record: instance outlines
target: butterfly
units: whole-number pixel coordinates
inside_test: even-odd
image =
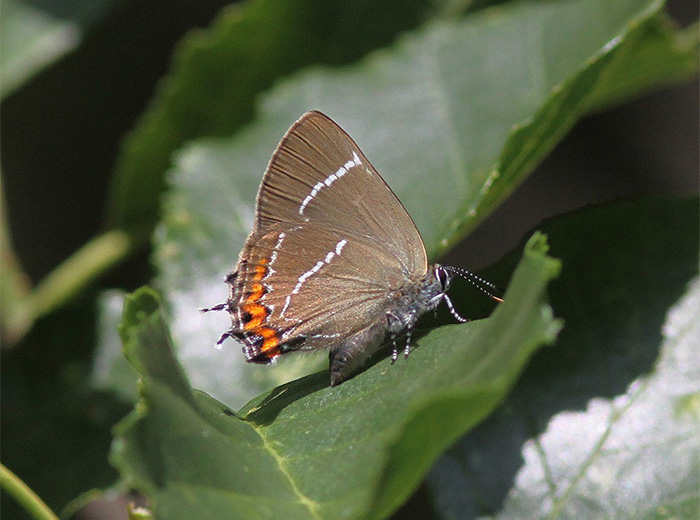
[[[235,270],[226,277],[230,292],[226,302],[206,310],[226,310],[232,318],[232,328],[224,333],[218,343],[231,336],[243,343],[243,351],[248,362],[267,364],[290,351],[329,350],[331,386],[336,386],[355,374],[364,362],[390,337],[393,343],[392,362],[398,358],[397,336],[406,333],[404,355],[408,357],[412,332],[418,318],[444,301],[455,318],[462,322],[467,321],[456,312],[447,293],[454,275],[465,277],[495,300],[503,301],[489,291],[496,287],[464,269],[436,264],[429,265],[423,240],[408,212],[350,136],[329,117],[318,111],[309,111],[293,124],[281,140],[266,169],[257,195],[254,226],[243,247]]]

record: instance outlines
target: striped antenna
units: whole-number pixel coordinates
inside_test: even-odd
[[[478,276],[471,272],[461,268],[452,266],[439,266],[446,272],[452,274],[456,274],[466,280],[492,299],[498,302],[503,302],[504,300],[500,297],[493,293],[502,293],[502,291],[494,284]]]

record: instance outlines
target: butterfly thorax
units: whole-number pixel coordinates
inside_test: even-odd
[[[387,312],[387,331],[394,336],[413,327],[417,319],[423,314],[437,307],[444,296],[445,290],[444,282],[440,276],[440,266],[429,266],[426,274],[418,281],[410,281],[400,289],[391,293],[391,303],[390,308]]]

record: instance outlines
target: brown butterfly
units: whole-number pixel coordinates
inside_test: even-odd
[[[349,378],[369,356],[376,351],[388,334],[394,343],[392,362],[397,359],[396,337],[406,331],[405,357],[409,355],[411,333],[418,318],[444,300],[458,321],[468,321],[458,315],[446,293],[455,274],[465,277],[495,300],[502,301],[485,287],[496,289],[493,285],[462,269],[428,263],[422,238],[405,208],[349,135],[327,116],[317,111],[309,111],[290,127],[272,156],[257,195],[254,227],[241,251],[236,270],[226,277],[231,292],[226,303],[205,310],[227,310],[232,317],[232,328],[221,336],[220,343],[230,336],[242,341],[247,362],[268,364],[286,352],[330,349],[330,384],[335,386]]]

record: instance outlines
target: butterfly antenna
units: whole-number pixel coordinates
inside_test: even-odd
[[[485,294],[492,299],[498,302],[503,302],[504,300],[493,292],[502,293],[502,291],[494,284],[478,276],[471,272],[461,268],[452,266],[442,266],[447,272],[456,274],[466,280]],[[453,314],[451,302],[448,301],[448,306]]]

